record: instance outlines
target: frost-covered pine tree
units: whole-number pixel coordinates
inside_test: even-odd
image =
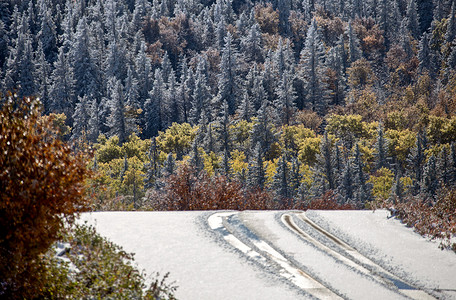
[[[144,179],[144,185],[145,189],[147,189],[152,188],[153,184],[154,184],[155,180],[159,174],[160,167],[158,147],[157,147],[155,138],[153,138],[152,137],[150,146],[146,154],[149,160],[149,161],[145,166],[146,171],[146,175]]]
[[[348,48],[349,50],[348,55],[348,59],[351,64],[357,60],[362,58],[362,52],[359,44],[359,40],[352,28],[351,22],[348,22],[347,28],[345,33],[348,37]]]
[[[307,36],[304,48],[301,53],[301,73],[304,80],[304,85],[306,92],[305,96],[308,107],[314,111],[322,114],[327,109],[327,105],[329,100],[327,94],[327,88],[325,82],[324,49],[319,32],[318,31],[316,20],[314,18],[307,32]]]
[[[195,139],[192,144],[192,150],[190,154],[190,165],[198,172],[199,172],[204,169],[203,159],[201,156],[201,154],[199,152],[199,139],[195,138]]]
[[[365,208],[365,204],[372,199],[371,192],[371,187],[368,182],[368,174],[365,173],[364,168],[364,162],[363,162],[358,144],[356,144],[355,150],[354,165],[355,181],[354,179],[355,185],[355,198],[356,206],[360,208]]]
[[[439,183],[437,175],[436,162],[436,157],[433,155],[431,155],[425,165],[423,169],[423,175],[420,184],[420,192],[426,196],[427,197],[433,198],[436,194],[436,192],[439,186]]]
[[[175,122],[179,122],[179,117],[180,113],[179,108],[179,103],[177,85],[175,76],[174,71],[172,71],[169,77],[168,88],[166,95],[166,104],[167,122],[168,126]]]
[[[46,58],[49,63],[53,63],[57,56],[57,38],[56,27],[52,17],[52,13],[50,9],[45,1],[40,1],[41,3],[39,6],[39,16],[41,21],[40,28],[38,35],[38,39],[42,44],[43,51]]]
[[[263,155],[260,142],[258,142],[255,146],[249,162],[247,182],[249,186],[254,188],[257,187],[263,189],[266,179],[265,171],[263,163]]]
[[[456,35],[456,14],[455,1],[452,1],[451,9],[449,17],[448,16],[447,29],[445,34],[445,38],[446,42],[451,43],[455,39]]]
[[[197,68],[196,77],[192,98],[191,108],[189,113],[190,117],[190,124],[197,124],[200,120],[203,107],[207,108],[210,104],[211,95],[209,87],[207,85],[207,78],[205,73],[201,68]]]
[[[279,85],[276,91],[277,98],[274,104],[276,117],[279,124],[283,124],[290,125],[293,117],[296,110],[296,103],[295,105],[296,94],[293,88],[291,81],[289,77],[288,71],[284,71]]]
[[[287,154],[285,153],[278,159],[276,171],[273,177],[272,187],[275,192],[277,199],[283,203],[283,201],[288,201],[291,196],[289,185],[289,172]]]
[[[86,96],[82,97],[78,97],[78,101],[75,108],[73,116],[72,115],[73,123],[71,137],[72,140],[76,140],[87,135],[89,131],[90,119],[90,107]]]
[[[340,184],[339,182],[338,190],[339,194],[341,194],[345,203],[353,203],[354,199],[355,189],[355,183],[354,183],[352,162],[348,159],[347,160],[345,164],[343,172],[341,175]]]
[[[326,131],[320,145],[320,150],[317,155],[316,162],[314,169],[314,173],[317,179],[316,184],[320,186],[314,186],[314,191],[319,191],[315,193],[319,195],[325,194],[324,193],[329,190],[334,190],[336,187],[336,176],[334,168],[335,161],[331,142]]]
[[[126,118],[125,109],[123,87],[120,81],[111,76],[111,81],[109,94],[110,115],[107,120],[108,124],[107,124],[110,129],[110,135],[114,136],[115,135],[119,137],[120,144],[122,144],[126,141],[129,134],[128,130],[128,126]]]
[[[99,98],[102,94],[100,90],[101,86],[99,69],[92,58],[88,26],[85,17],[82,17],[78,23],[71,51],[72,63],[74,74],[76,95],[81,97],[85,95],[91,98]]]
[[[269,113],[268,101],[266,99],[262,104],[262,105],[258,111],[257,116],[257,120],[254,122],[251,135],[251,145],[255,145],[260,142],[262,154],[267,156],[272,144],[276,141],[276,137],[274,131],[272,123],[270,122]]]
[[[238,108],[236,112],[237,116],[240,120],[244,120],[248,122],[250,122],[250,120],[253,115],[253,110],[251,102],[251,99],[246,91],[244,94]]]
[[[159,130],[160,132],[163,128],[163,106],[165,95],[165,85],[162,78],[161,72],[158,68],[155,73],[155,79],[154,83],[153,88],[144,106],[145,125],[145,129],[144,133],[145,137],[152,137],[157,135]]]
[[[73,75],[73,69],[70,64],[67,57],[64,52],[64,46],[59,48],[59,52],[56,60],[54,64],[54,69],[51,76],[51,84],[49,93],[50,95],[50,101],[49,110],[59,113],[64,113],[68,116],[72,113],[72,109],[75,97],[75,81]]]
[[[149,92],[152,88],[153,79],[152,78],[152,74],[151,63],[149,58],[146,53],[146,45],[144,41],[142,41],[140,46],[140,50],[137,55],[135,60],[135,64],[136,78],[138,82],[138,90],[139,102],[143,108],[143,106],[149,96]]]
[[[376,157],[375,167],[377,170],[381,168],[385,168],[388,167],[387,154],[388,142],[386,138],[384,136],[384,129],[382,123],[379,123],[377,130],[377,138],[374,148],[375,146],[375,159]]]
[[[418,39],[420,35],[420,26],[418,17],[416,0],[409,0],[407,7],[406,16],[406,21],[407,27],[409,31],[415,39]]]
[[[263,54],[263,46],[261,32],[258,23],[255,23],[250,29],[247,36],[241,40],[241,48],[243,52],[246,57],[246,62],[257,62],[261,63],[264,59]]]
[[[225,41],[225,45],[222,50],[222,53],[220,67],[220,73],[218,77],[218,94],[215,102],[213,106],[214,112],[219,111],[223,102],[226,101],[228,107],[228,111],[230,115],[234,114],[235,110],[237,106],[237,100],[240,95],[239,81],[238,78],[237,55],[238,57],[237,51],[233,42],[232,36],[228,31]]]
[[[423,144],[425,143],[424,138],[421,131],[417,137],[416,142],[414,148],[412,148],[407,160],[411,174],[410,174],[412,178],[413,182],[413,190],[414,194],[419,193],[420,189],[420,184],[422,180],[423,172],[423,166],[425,162],[425,156],[424,152],[426,147]]]

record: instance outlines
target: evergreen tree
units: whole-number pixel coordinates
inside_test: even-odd
[[[453,0],[452,3],[451,7],[451,11],[448,19],[447,28],[445,35],[445,38],[446,42],[451,43],[455,39],[456,35],[456,14],[455,1]]]
[[[289,185],[289,171],[287,158],[287,154],[285,152],[279,159],[277,163],[277,168],[275,173],[273,177],[272,187],[276,194],[277,199],[283,203],[288,200],[291,196]]]
[[[439,182],[445,187],[449,185],[451,176],[450,167],[451,162],[450,159],[448,152],[447,147],[443,147],[443,148],[440,153],[437,162],[437,168],[440,172],[439,177]]]
[[[167,114],[168,126],[175,122],[179,122],[179,117],[180,113],[179,108],[179,99],[176,80],[175,78],[174,71],[172,71],[169,77],[168,88],[166,95],[166,110]]]
[[[436,192],[438,188],[438,182],[436,164],[436,159],[434,155],[431,155],[428,160],[424,167],[422,179],[420,183],[420,192],[424,194],[425,196],[433,198],[436,194]]]
[[[379,170],[380,168],[384,168],[388,167],[387,156],[387,154],[388,142],[384,136],[384,131],[382,123],[379,123],[377,130],[377,139],[375,145],[375,153],[376,161],[375,166],[376,170]]]
[[[354,163],[355,181],[355,192],[356,206],[360,208],[364,208],[367,201],[371,201],[371,188],[367,181],[367,175],[364,171],[364,166],[358,144],[356,144],[355,153]]]
[[[134,70],[132,66],[133,65],[128,65],[127,74],[127,76],[125,80],[125,104],[131,108],[136,109],[140,108],[139,99],[139,95],[138,82],[134,75]]]
[[[105,63],[105,72],[106,78],[114,77],[123,82],[127,76],[127,60],[126,47],[124,43],[120,40],[115,39],[110,41],[108,46],[107,57]]]
[[[50,95],[50,101],[49,110],[55,112],[60,113],[64,113],[68,116],[72,115],[72,112],[75,95],[75,81],[73,75],[73,69],[70,64],[67,57],[64,52],[64,47],[62,46],[59,50],[58,57],[54,64],[54,69],[51,76],[51,84],[49,93]]]
[[[391,191],[390,196],[392,199],[394,203],[401,202],[403,202],[402,201],[404,197],[404,187],[400,179],[401,179],[401,177],[400,172],[397,172]]]
[[[435,54],[431,51],[429,43],[429,34],[427,33],[423,33],[423,35],[419,43],[418,60],[419,58],[419,69],[421,73],[428,71],[431,75],[435,74],[436,68],[436,59]]]
[[[417,5],[416,0],[409,0],[407,7],[406,18],[406,20],[407,28],[412,35],[415,39],[418,39],[421,34],[420,33],[420,27],[417,10]]]
[[[90,109],[88,101],[86,96],[82,97],[78,97],[78,102],[76,105],[73,116],[73,122],[71,139],[76,140],[87,135],[89,131]]]
[[[136,78],[138,82],[138,91],[139,101],[142,108],[146,100],[149,96],[149,93],[152,87],[153,80],[152,79],[151,63],[149,58],[146,53],[146,46],[144,40],[140,46],[140,50],[136,57],[135,64]]]
[[[333,47],[329,50],[325,64],[327,69],[327,73],[329,73],[328,80],[330,83],[328,87],[331,100],[330,104],[335,105],[342,105],[344,102],[346,84],[345,79],[343,72],[343,64],[341,56],[340,57],[341,51],[339,46]]]
[[[146,171],[146,175],[144,181],[145,185],[144,185],[146,189],[152,188],[153,184],[155,180],[159,175],[159,156],[158,149],[156,144],[156,140],[157,139],[153,138],[151,140],[151,144],[147,153],[146,154],[149,160],[149,162],[145,165]]]
[[[351,64],[357,60],[362,58],[362,52],[360,47],[358,38],[354,32],[353,31],[351,24],[351,22],[349,22],[346,30],[346,34],[348,37],[348,48],[349,50],[348,57]]]
[[[247,36],[241,40],[241,49],[243,50],[246,57],[246,61],[257,62],[261,63],[264,60],[263,55],[263,46],[261,32],[258,23],[255,23],[250,29]]]
[[[317,27],[316,21],[314,17],[308,31],[305,46],[301,53],[301,68],[302,76],[304,79],[304,84],[306,92],[306,101],[312,110],[322,114],[326,110],[328,101],[327,90],[324,79],[325,70],[324,65],[324,51],[323,46]]]
[[[237,78],[238,74],[237,63],[237,52],[233,43],[232,36],[228,31],[225,41],[225,45],[222,50],[222,54],[220,66],[220,70],[218,85],[219,94],[216,98],[216,102],[214,106],[214,110],[215,112],[219,111],[221,105],[225,100],[228,106],[228,111],[230,115],[234,114],[235,110],[237,106],[237,99],[240,94],[239,83]]]
[[[229,130],[229,110],[228,105],[226,101],[224,101],[222,105],[221,113],[217,120],[216,120],[218,128],[217,128],[219,139],[219,147],[220,151],[224,152],[227,156],[229,159],[229,154],[231,150],[231,146]]]
[[[317,155],[316,163],[314,169],[314,173],[317,179],[317,183],[319,186],[314,187],[318,190],[317,194],[321,195],[330,190],[334,190],[336,187],[336,177],[334,167],[335,162],[331,142],[328,137],[327,133],[326,131],[320,145],[320,151]]]
[[[451,184],[454,185],[456,184],[456,143],[454,142],[452,142],[450,146],[450,158],[449,173],[450,179],[449,179]]]
[[[276,117],[279,124],[283,124],[290,125],[296,109],[295,101],[296,97],[295,92],[289,78],[288,71],[285,71],[282,76],[279,87],[276,92],[277,96],[276,100],[274,104],[276,111]]]
[[[208,107],[210,103],[210,97],[211,97],[209,88],[207,85],[207,78],[205,72],[199,67],[197,70],[192,99],[193,100],[191,109],[189,113],[190,117],[190,124],[197,124],[200,120],[203,107]]]
[[[257,187],[263,189],[266,179],[265,175],[265,171],[263,163],[263,156],[261,147],[261,143],[257,143],[254,149],[249,163],[248,176],[247,181],[249,186],[254,188]]]
[[[301,182],[303,177],[300,172],[300,167],[301,165],[297,157],[293,157],[291,162],[290,177],[289,179],[290,193],[293,198],[297,197],[299,193],[299,189],[301,186]]]
[[[145,106],[145,131],[144,133],[145,137],[152,137],[157,135],[159,131],[163,130],[163,106],[165,95],[164,83],[162,77],[161,72],[158,68],[155,73],[155,79],[152,91],[150,93],[149,97],[146,101]]]
[[[82,17],[78,23],[71,54],[73,60],[72,63],[74,70],[75,87],[76,95],[81,97],[85,95],[91,98],[98,98],[101,96],[100,87],[100,76],[98,68],[92,59],[88,29],[85,17]]]
[[[401,23],[399,40],[399,44],[406,54],[409,59],[413,56],[413,52],[412,45],[410,39],[410,35],[409,31],[406,26],[406,23],[407,19],[403,19]]]
[[[338,192],[342,195],[344,203],[352,203],[354,200],[355,188],[354,184],[353,172],[352,168],[353,169],[351,161],[347,158],[343,172],[341,175],[341,179],[338,188]]]
[[[276,137],[273,131],[273,126],[269,120],[268,113],[268,102],[269,101],[265,100],[262,105],[257,114],[257,118],[256,122],[254,122],[252,131],[251,136],[251,145],[255,145],[260,142],[262,154],[266,157],[272,145],[275,141]]]
[[[253,110],[250,98],[247,92],[244,92],[244,94],[238,108],[236,112],[238,116],[239,119],[244,120],[248,122],[250,122],[250,120],[253,114]]]
[[[168,177],[174,173],[176,169],[176,161],[172,153],[169,153],[167,156],[166,160],[164,161],[161,173],[164,177]]]
[[[420,27],[419,28],[420,32],[419,33],[421,34],[427,31],[429,28],[433,19],[433,0],[417,0],[417,7]]]
[[[125,114],[124,96],[123,91],[123,87],[120,81],[112,77],[110,85],[109,99],[110,109],[110,115],[107,121],[110,129],[110,134],[118,136],[120,144],[126,142],[128,135],[128,126]]]
[[[425,160],[425,153],[424,155],[425,146],[422,144],[425,143],[425,139],[421,132],[417,137],[415,145],[407,159],[409,164],[410,169],[412,174],[411,174],[413,181],[413,190],[414,194],[419,193],[420,189],[420,184],[422,180],[423,167]]]
[[[190,156],[190,162],[191,166],[193,166],[197,172],[200,172],[204,167],[203,160],[199,152],[199,144],[198,139],[196,137],[192,144],[192,150]]]
[[[161,65],[162,75],[163,79],[165,83],[168,83],[170,74],[173,70],[170,59],[169,58],[168,54],[165,50],[165,53],[162,59]]]

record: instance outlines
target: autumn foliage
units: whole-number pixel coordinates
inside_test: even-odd
[[[40,258],[58,237],[60,229],[67,223],[72,223],[74,214],[84,210],[86,203],[83,186],[87,173],[86,165],[81,154],[74,154],[68,145],[59,139],[57,130],[49,118],[40,117],[38,100],[28,98],[20,99],[10,93],[1,98],[0,105],[0,239],[0,294],[1,298],[16,299],[31,298],[39,295],[39,290],[43,285],[45,270]]]
[[[151,192],[148,196],[148,202],[151,208],[159,210],[245,210],[278,209],[284,208],[279,203],[275,203],[271,193],[258,189],[245,189],[239,181],[229,179],[223,175],[208,176],[206,172],[197,173],[192,167],[187,164],[183,164],[178,169],[175,174],[171,175],[165,180],[163,189]]]
[[[456,244],[452,238],[456,233],[456,189],[449,189],[451,190],[446,190],[440,194],[435,204],[431,206],[428,202],[418,198],[412,198],[405,202],[397,203],[393,206],[386,204],[386,206],[392,213],[396,217],[402,220],[407,225],[413,228],[419,233],[433,239],[440,240],[440,248],[449,248],[456,251]]]

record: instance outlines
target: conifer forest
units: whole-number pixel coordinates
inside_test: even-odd
[[[277,209],[336,208],[366,209],[393,205],[406,220],[418,209],[440,216],[443,223],[455,232],[456,181],[456,4],[453,0],[55,0],[0,1],[0,82],[2,98],[39,98],[42,118],[50,117],[60,130],[59,137],[70,144],[73,150],[86,149],[91,153],[87,166],[94,175],[86,184],[92,200],[91,210]]]

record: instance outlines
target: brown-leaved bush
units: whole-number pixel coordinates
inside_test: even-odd
[[[456,252],[456,244],[453,239],[456,235],[456,189],[452,189],[441,191],[435,204],[431,205],[426,201],[419,198],[411,198],[404,202],[397,203],[393,206],[387,202],[384,206],[390,210],[394,216],[402,220],[406,225],[414,228],[417,232],[430,238],[440,240],[440,248],[445,249],[451,249]]]
[[[31,98],[18,99],[15,95],[9,93],[0,98],[0,243],[0,298],[19,299],[39,297],[41,288],[45,280],[45,267],[41,259],[42,256],[59,236],[59,232],[65,224],[71,223],[74,219],[74,214],[84,210],[86,206],[83,184],[88,173],[82,154],[74,154],[70,148],[58,138],[58,132],[50,121],[40,117],[39,101]]]
[[[160,191],[153,191],[148,196],[148,201],[151,208],[158,210],[255,210],[278,209],[285,209],[278,203],[274,201],[271,193],[260,189],[250,189],[244,188],[240,182],[236,180],[231,180],[223,175],[215,175],[211,177],[204,171],[198,174],[191,166],[184,164],[178,168],[175,174],[169,176],[165,181],[164,188]]]

